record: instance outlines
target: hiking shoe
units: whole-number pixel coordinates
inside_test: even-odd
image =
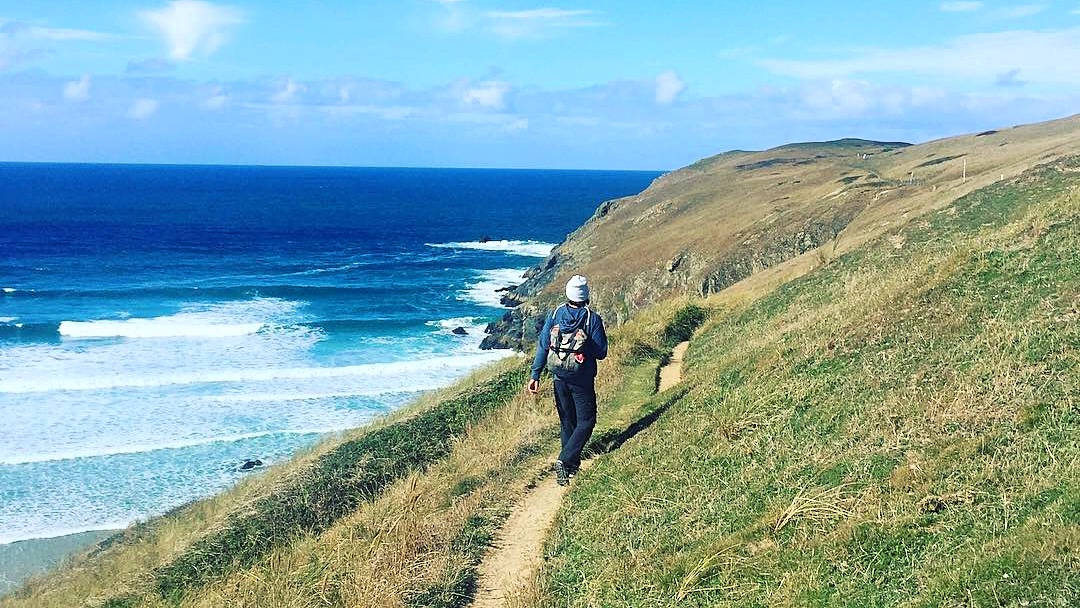
[[[561,460],[556,460],[553,467],[556,475],[556,481],[561,486],[567,486],[570,481],[569,471]]]

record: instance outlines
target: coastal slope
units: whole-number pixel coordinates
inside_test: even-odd
[[[605,204],[518,288],[518,337],[495,329],[494,339],[527,340],[528,311],[557,298],[565,275],[584,271],[596,285],[596,306],[612,323],[611,350],[598,375],[599,423],[588,451],[595,464],[577,476],[562,501],[535,583],[514,599],[521,606],[1076,605],[1080,597],[1080,448],[1076,395],[1080,393],[1080,119],[1076,118],[911,146],[850,140],[719,155],[657,180],[644,194]],[[214,498],[193,503],[106,540],[57,570],[0,599],[3,607],[388,606],[406,608],[462,608],[476,598],[482,560],[509,515],[549,474],[558,434],[547,381],[539,399],[523,393],[527,361],[511,357],[368,427],[351,432]],[[661,391],[661,368],[687,340],[681,383]]]
[[[603,203],[590,220],[572,234],[547,259],[529,272],[529,278],[504,300],[518,306],[489,327],[485,348],[527,348],[534,340],[539,312],[560,297],[561,285],[573,274],[585,274],[593,285],[593,304],[609,313],[612,321],[624,322],[645,306],[673,295],[709,295],[771,268],[767,281],[771,286],[807,271],[981,187],[1013,177],[1036,164],[1058,156],[1080,152],[1080,115],[1059,120],[943,139],[915,145],[854,139],[786,145],[760,152],[733,151],[710,157],[661,177],[640,194]]]

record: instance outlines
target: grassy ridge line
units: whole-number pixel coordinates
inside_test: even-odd
[[[1080,162],[1070,159],[966,196],[948,209],[841,259],[750,305],[716,317],[692,343],[687,359],[692,390],[640,440],[600,462],[570,495],[575,509],[562,513],[550,543],[542,606],[903,605],[1075,605],[1080,599],[1080,420],[1077,416],[1080,284]]]
[[[378,429],[358,439],[346,442],[319,458],[311,470],[292,485],[254,502],[247,511],[230,516],[222,529],[199,540],[172,562],[158,569],[153,587],[163,598],[176,601],[187,593],[240,568],[250,566],[275,547],[286,544],[303,534],[320,532],[411,470],[420,469],[448,454],[453,440],[465,432],[467,428],[506,402],[525,382],[526,370],[519,368],[504,374],[413,418]],[[120,606],[129,603],[127,598],[119,598],[105,605]]]

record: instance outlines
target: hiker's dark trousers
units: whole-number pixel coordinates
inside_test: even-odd
[[[555,377],[553,382],[556,406],[560,418],[562,448],[559,458],[568,469],[575,470],[580,466],[582,451],[589,439],[595,426],[597,413],[595,388],[592,382],[585,385],[570,384]]]

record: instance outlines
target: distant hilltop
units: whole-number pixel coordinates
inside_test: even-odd
[[[811,251],[818,252],[805,265],[821,264],[821,258],[839,256],[911,217],[926,213],[987,184],[1014,176],[1044,159],[1080,151],[1080,115],[1053,121],[948,138],[915,145],[850,138],[821,142],[792,143],[763,151],[731,151],[709,157],[657,178],[643,193],[602,203],[591,219],[551,252],[550,256],[527,273],[527,280],[506,296],[508,301],[521,303],[490,327],[484,348],[526,348],[535,339],[537,314],[560,296],[556,287],[574,273],[585,274],[596,287],[593,303],[617,321],[624,322],[637,310],[671,295],[707,295]]]

